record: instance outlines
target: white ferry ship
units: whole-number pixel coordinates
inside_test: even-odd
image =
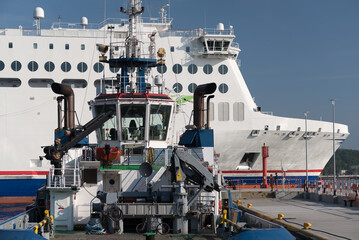
[[[92,99],[109,85],[119,83],[118,78],[122,73],[99,62],[99,57],[114,56],[118,58],[125,57],[125,40],[130,31],[135,31],[144,56],[156,52],[159,47],[165,49],[165,65],[160,65],[150,73],[150,79],[148,83],[169,95],[177,102],[176,112],[184,117],[177,118],[176,126],[180,126],[173,130],[171,142],[177,143],[184,130],[183,126],[192,124],[192,95],[197,85],[215,81],[218,87],[215,93],[216,97],[209,103],[211,114],[207,123],[215,132],[215,145],[219,160],[220,169],[227,178],[245,179],[253,181],[261,179],[262,167],[261,146],[269,146],[268,170],[269,174],[286,172],[287,179],[295,179],[304,178],[306,171],[305,139],[308,141],[308,168],[310,179],[317,177],[333,154],[333,137],[336,149],[349,136],[348,127],[342,124],[335,124],[335,135],[333,136],[333,124],[329,122],[308,120],[306,133],[304,119],[285,118],[263,113],[253,100],[240,71],[237,59],[240,51],[232,26],[225,27],[220,23],[213,29],[176,30],[172,29],[172,20],[166,17],[167,5],[161,8],[160,18],[136,18],[133,29],[129,29],[128,20],[124,14],[122,19],[109,19],[99,24],[88,24],[87,18],[79,16],[80,24],[54,23],[50,29],[40,29],[40,20],[45,17],[43,9],[37,7],[34,11],[34,17],[37,24],[37,29],[11,28],[0,29],[0,121],[0,198],[10,201],[14,201],[23,197],[33,198],[37,190],[44,182],[50,166],[48,161],[41,161],[44,154],[40,147],[52,141],[51,133],[56,126],[56,96],[49,87],[54,82],[68,84],[74,89],[76,98],[77,122],[85,123],[92,118],[87,102]],[[99,44],[107,45],[109,49],[108,53],[99,52]],[[95,142],[95,136],[90,136],[90,142]]]

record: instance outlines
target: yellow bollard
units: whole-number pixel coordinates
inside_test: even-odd
[[[43,212],[45,213],[45,217],[49,217],[49,212],[50,211],[46,210]]]
[[[304,223],[304,229],[309,229],[309,228],[311,225],[311,223]]]
[[[278,219],[281,220],[283,219],[284,215],[285,214],[278,214]]]
[[[241,206],[242,205],[242,201],[241,200],[237,200],[237,206]]]
[[[247,207],[247,208],[251,208],[252,204],[248,204]]]
[[[11,229],[11,223],[9,223],[9,229]]]
[[[225,219],[227,219],[227,211],[228,210],[224,209],[222,214],[222,218]],[[221,224],[224,224],[226,222],[223,220],[222,219]]]
[[[51,220],[51,223],[53,223],[54,219],[52,215],[50,216]]]
[[[39,226],[37,225],[36,224],[34,231],[35,234],[38,234],[38,230]]]

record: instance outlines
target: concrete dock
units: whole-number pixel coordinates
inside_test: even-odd
[[[306,221],[312,224],[309,231],[317,235],[319,235],[329,239],[359,239],[359,207],[345,207],[341,204],[334,204],[323,202],[319,202],[296,198],[290,199],[268,198],[263,198],[259,199],[242,199],[245,207],[248,204],[252,204],[251,209],[265,214],[276,219],[279,214],[284,214],[284,218],[286,222],[303,229],[303,225]]]

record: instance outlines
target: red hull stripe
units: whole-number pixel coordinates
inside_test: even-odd
[[[258,170],[254,171],[222,171],[222,173],[233,173],[235,174],[242,173],[240,174],[245,173],[245,174],[252,173],[261,173],[264,171]],[[306,172],[306,170],[287,170],[286,173],[301,173]],[[282,173],[282,171],[278,170],[271,170],[267,171],[267,173]],[[319,173],[323,171],[320,169],[316,169],[314,170],[308,170],[308,172],[315,172]]]
[[[45,175],[49,174],[49,171],[0,171],[0,175]]]

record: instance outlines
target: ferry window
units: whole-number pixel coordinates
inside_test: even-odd
[[[71,69],[71,64],[68,62],[64,62],[61,64],[61,68],[63,72],[69,72]]]
[[[162,64],[160,65],[158,65],[157,68],[158,73],[161,73],[162,74],[166,72],[167,70],[167,69],[166,65]]]
[[[13,43],[11,42],[9,42],[9,48],[13,48]]]
[[[95,72],[99,73],[103,71],[104,67],[102,63],[95,63],[93,68]]]
[[[82,62],[80,62],[77,66],[78,71],[82,73],[87,71],[88,66],[87,65],[86,63]]]
[[[190,64],[188,67],[188,72],[192,74],[193,74],[197,73],[198,69],[196,65],[194,64]]]
[[[227,102],[220,102],[218,105],[218,120],[221,121],[229,121],[229,103]]]
[[[223,75],[227,74],[228,70],[228,67],[225,65],[220,65],[218,69],[219,73]]]
[[[53,43],[50,43],[49,45],[49,49],[53,49],[54,47]]]
[[[220,84],[218,88],[220,92],[224,94],[225,93],[228,91],[228,85],[224,83],[223,83],[221,84]]]
[[[228,50],[229,44],[231,42],[227,41],[224,41],[223,44],[223,50],[226,51]]]
[[[50,72],[54,71],[55,67],[54,63],[50,61],[49,61],[45,63],[44,67],[46,71]]]
[[[207,74],[211,74],[213,70],[213,68],[210,64],[206,64],[203,68],[204,73]]]
[[[83,79],[63,79],[61,83],[72,87],[73,88],[86,88],[87,86],[87,81]]]
[[[124,104],[122,105],[121,106],[121,121],[122,139],[123,141],[130,140],[144,140],[145,130],[145,121],[146,105],[144,104]]]
[[[0,78],[0,87],[19,87],[21,84],[21,80],[17,78]]]
[[[215,51],[222,51],[222,41],[216,41],[215,44]]]
[[[81,50],[85,50],[85,44],[81,44]]]
[[[69,50],[69,44],[65,44],[65,49],[68,50]]]
[[[190,85],[189,83],[188,90],[190,93],[194,93],[194,92],[197,87],[197,85],[195,83],[191,83]]]
[[[28,83],[30,87],[37,88],[50,88],[52,83],[55,81],[52,79],[38,79],[32,78],[34,79],[30,79]]]
[[[103,124],[101,128],[98,129],[99,137],[100,140],[116,140],[118,139],[117,126],[117,119],[116,114],[114,114],[114,116]],[[112,111],[116,113],[116,105],[114,104],[110,104],[106,105],[96,105],[95,108],[95,112],[96,116],[107,112]]]
[[[102,83],[102,89],[109,88],[114,88],[112,87],[120,85],[120,81],[118,80],[101,80],[97,79],[94,83],[94,85],[96,88],[100,88]]]
[[[29,61],[28,68],[29,70],[33,72],[36,71],[37,71],[38,67],[38,66],[37,62],[33,61],[31,61],[30,63]]]
[[[150,140],[160,140],[165,141],[167,137],[167,135],[169,120],[171,112],[171,106],[165,105],[151,105],[150,110],[150,130],[149,134]]]
[[[180,74],[182,71],[182,66],[180,64],[176,64],[172,67],[174,68],[172,69],[175,74]]]
[[[276,128],[277,131],[280,131],[280,125],[277,125]]]
[[[297,130],[298,132],[301,131],[301,127],[298,127]]]
[[[214,49],[213,50],[214,42],[212,41],[207,41],[208,49],[208,51],[213,51]]]
[[[214,103],[212,102],[210,102],[210,110],[209,108],[210,112],[210,121],[213,121],[214,119]]]
[[[233,120],[236,121],[243,121],[244,119],[244,103],[242,102],[235,102],[233,105]]]
[[[5,65],[3,61],[0,61],[0,71],[2,71],[5,67]]]
[[[21,64],[19,61],[13,61],[11,65],[11,67],[13,71],[17,71],[21,70],[22,65]]]
[[[110,67],[110,71],[113,73],[117,73],[119,70],[119,68],[115,67]]]
[[[190,47],[186,47],[186,52],[189,53],[190,51]]]
[[[174,52],[174,46],[171,46],[170,49],[171,52]]]
[[[173,90],[177,93],[178,93],[182,92],[183,88],[181,84],[179,83],[175,83],[173,86]]]
[[[36,49],[38,48],[38,44],[37,43],[33,43],[33,48]]]

